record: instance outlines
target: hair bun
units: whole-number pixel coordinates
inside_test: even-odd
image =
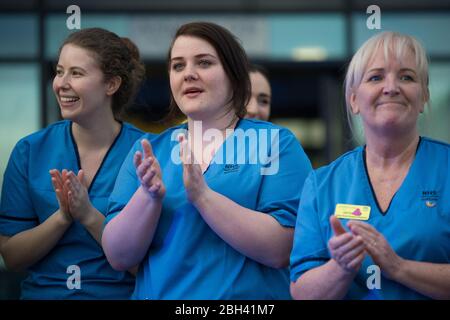
[[[140,60],[140,55],[138,47],[128,38],[126,37],[121,37],[122,42],[123,42],[130,52],[131,55],[133,59],[138,60]]]

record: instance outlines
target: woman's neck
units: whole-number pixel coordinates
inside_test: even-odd
[[[114,119],[112,113],[111,116],[107,116],[99,121],[95,121],[73,122],[72,129],[72,133],[76,142],[78,146],[84,149],[99,149],[104,147],[108,147],[112,144],[116,137],[120,133],[121,126],[120,122]]]
[[[238,122],[238,118],[232,110],[226,114],[218,119],[196,120],[188,117],[188,125],[189,137],[195,140],[200,140],[199,136],[201,132],[201,140],[203,140],[208,136],[204,134],[209,130],[213,130],[222,132],[223,138],[226,138],[227,131],[233,130]]]
[[[367,165],[371,167],[383,168],[386,169],[400,167],[406,164],[412,163],[415,155],[420,138],[416,130],[407,135],[395,137],[396,138],[379,138],[373,139],[367,138],[366,153]]]

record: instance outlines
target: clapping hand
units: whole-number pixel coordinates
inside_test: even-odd
[[[188,198],[191,203],[195,203],[204,193],[208,188],[203,175],[202,170],[200,166],[195,160],[194,156],[190,147],[188,139],[184,135],[180,135],[178,138],[180,145],[180,157],[183,164],[183,180],[187,195]]]
[[[358,273],[366,254],[366,245],[361,236],[352,234],[352,233],[345,230],[338,219],[334,215],[330,217],[331,225],[335,235],[329,240],[328,245],[332,258],[337,262],[342,269],[349,273]]]
[[[162,199],[165,195],[165,187],[162,180],[162,175],[160,167],[158,161],[154,155],[150,142],[146,139],[142,139],[141,143],[143,150],[143,155],[141,151],[136,151],[133,161],[136,169],[136,173],[142,186],[144,190],[148,192],[152,198],[158,199]]]
[[[66,221],[72,222],[72,218],[69,212],[69,207],[68,203],[67,190],[64,183],[67,178],[67,170],[63,170],[62,173],[55,169],[49,171],[51,178],[52,184],[55,192],[59,207],[62,214]]]
[[[361,237],[364,242],[367,251],[374,261],[380,268],[384,276],[390,279],[394,279],[396,274],[401,268],[400,266],[403,260],[402,258],[397,255],[383,235],[379,232],[370,224],[359,221],[350,221],[348,225],[352,233],[357,237]]]

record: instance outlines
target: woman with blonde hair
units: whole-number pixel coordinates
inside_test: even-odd
[[[330,164],[311,173],[305,182],[298,214],[291,260],[291,295],[297,299],[450,299],[450,202],[446,200],[450,197],[450,145],[418,135],[417,120],[429,100],[427,59],[424,48],[413,37],[393,32],[383,32],[369,39],[355,54],[348,68],[345,84],[348,112],[361,117],[367,144],[345,154]]]

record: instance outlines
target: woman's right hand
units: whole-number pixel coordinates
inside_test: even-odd
[[[142,139],[141,143],[143,150],[143,156],[140,151],[136,151],[133,161],[136,169],[136,173],[141,183],[142,188],[147,191],[152,198],[161,200],[164,198],[166,190],[162,180],[162,175],[160,167],[158,161],[154,155],[152,149],[150,142],[146,139]]]
[[[330,217],[330,223],[334,232],[334,236],[328,241],[328,245],[331,256],[346,273],[355,274],[358,272],[366,255],[366,248],[363,240],[361,236],[356,236],[345,230],[338,219],[334,215]]]
[[[66,222],[71,223],[73,220],[70,214],[67,193],[67,188],[65,185],[66,180],[68,179],[67,175],[68,173],[66,169],[62,170],[62,173],[55,169],[51,169],[50,172],[52,184],[56,195],[59,206],[59,210],[62,216]]]

